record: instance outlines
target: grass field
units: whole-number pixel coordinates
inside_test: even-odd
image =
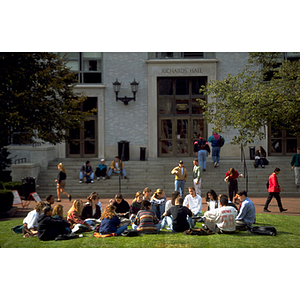
[[[15,234],[11,229],[13,226],[22,224],[22,219],[16,219],[5,221],[0,221],[0,247],[3,248],[300,248],[300,218],[296,216],[277,215],[265,214],[257,214],[257,219],[256,226],[274,226],[277,230],[277,236],[260,236],[241,231],[231,235],[223,235],[217,234],[206,236],[187,236],[180,233],[175,234],[167,230],[163,230],[157,235],[143,235],[136,237],[118,237],[98,238],[92,237],[92,232],[84,233],[82,238],[72,240],[58,241],[40,241],[37,237],[29,238],[23,238],[21,234]],[[197,227],[200,227],[202,223],[197,223]]]

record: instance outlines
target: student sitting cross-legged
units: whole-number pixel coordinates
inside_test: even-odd
[[[132,228],[142,233],[157,233],[160,231],[161,225],[155,213],[151,208],[151,202],[147,200],[143,200],[141,206],[141,210],[139,210],[136,217],[136,221],[132,224]]]
[[[170,207],[167,212],[166,211],[163,215],[164,217],[162,221],[161,228],[165,228],[167,224],[172,231],[173,232],[182,232],[189,229],[190,228],[190,224],[192,224],[191,220],[192,214],[191,210],[187,207],[183,205],[183,201],[184,201],[182,197],[178,197],[175,201],[175,205]]]
[[[205,224],[203,224],[203,228],[207,228],[217,233],[234,233],[236,229],[236,223],[235,219],[237,215],[237,211],[233,206],[229,206],[227,196],[223,197],[221,197],[220,200],[221,207],[211,210],[205,212],[203,220]]]
[[[126,224],[121,226],[121,221],[119,217],[117,216],[116,211],[116,206],[112,205],[108,205],[104,210],[104,211],[100,219],[101,219],[101,224],[99,229],[99,233],[102,235],[111,234],[119,235],[127,229],[127,228]]]

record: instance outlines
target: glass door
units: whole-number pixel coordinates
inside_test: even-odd
[[[207,132],[207,128],[204,122],[203,113],[204,111],[197,100],[200,98],[205,100],[205,96],[199,92],[200,87],[206,85],[207,77],[163,77],[158,79],[158,92],[157,96],[158,106],[158,143],[159,147],[158,152],[159,156],[193,156],[193,145],[199,133],[206,138]]]
[[[86,120],[82,122],[82,125],[78,128],[69,130],[69,134],[73,141],[67,144],[67,157],[78,157],[82,158],[87,157],[85,158],[97,157],[98,152],[97,147],[98,134],[97,129],[97,114],[95,113],[92,115],[88,116]],[[94,108],[97,108],[97,97],[88,97],[82,106],[81,111],[88,111]]]
[[[176,155],[179,156],[189,156],[190,137],[189,136],[189,118],[177,118],[176,121],[176,131],[175,135],[176,141],[175,143],[176,147]],[[174,124],[175,126],[175,121]]]
[[[168,156],[173,155],[173,119],[171,118],[161,118],[159,121],[159,155],[162,156]]]

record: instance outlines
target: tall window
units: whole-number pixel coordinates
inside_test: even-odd
[[[72,70],[78,72],[78,83],[102,83],[102,52],[67,52],[65,59],[68,61],[67,64]],[[62,56],[66,53],[58,53]]]

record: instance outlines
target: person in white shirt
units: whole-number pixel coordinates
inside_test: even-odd
[[[235,219],[238,213],[238,211],[232,206],[228,206],[228,198],[226,197],[221,197],[220,199],[220,203],[221,207],[216,209],[207,211],[204,215],[203,220],[204,221],[203,228],[209,229],[215,232],[216,233],[234,233],[236,229],[236,223]]]
[[[38,221],[37,223],[38,218],[42,212],[43,209],[46,205],[46,203],[42,201],[40,201],[35,205],[34,210],[30,211],[25,218],[24,217],[22,231],[23,237],[37,236]]]
[[[199,222],[202,221],[202,200],[201,196],[197,195],[194,187],[192,186],[188,187],[189,195],[186,196],[184,200],[183,206],[187,206],[192,212],[193,216],[192,217],[195,221],[197,218]],[[194,227],[194,224],[190,224],[193,225],[189,227]]]

